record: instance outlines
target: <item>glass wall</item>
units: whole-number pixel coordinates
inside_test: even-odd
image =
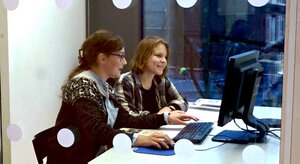
[[[172,54],[169,64],[169,70],[168,75],[180,92],[190,101],[194,101],[200,98],[204,98],[221,99],[226,71],[226,62],[230,56],[255,49],[260,51],[259,61],[264,68],[264,71],[259,91],[257,98],[256,105],[281,107],[282,99],[283,58],[284,42],[285,0],[270,0],[267,5],[260,7],[255,7],[250,5],[247,0],[198,0],[196,4],[189,8],[183,8],[178,5],[176,1],[164,0],[143,0],[142,7],[142,31],[143,36],[152,35],[157,35],[162,37],[167,40],[170,44]]]

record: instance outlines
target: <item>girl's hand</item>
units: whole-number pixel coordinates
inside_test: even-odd
[[[167,135],[163,133],[157,132],[155,132],[150,135],[147,136],[143,135],[139,135],[135,143],[134,142],[134,146],[151,147],[155,147],[159,149],[167,149],[172,145],[174,144],[174,141]]]
[[[186,112],[180,111],[174,111],[170,112],[168,119],[169,123],[170,124],[181,124],[185,125],[186,123],[186,121],[195,120],[193,121],[198,121],[200,120],[196,117],[192,115],[188,114],[184,113]]]

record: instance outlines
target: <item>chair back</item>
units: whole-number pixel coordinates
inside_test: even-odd
[[[35,135],[33,140],[32,141],[35,153],[38,163],[39,164],[43,164],[43,160],[46,156],[47,157],[48,152],[47,151],[49,135],[50,135],[53,128],[54,127],[51,127]]]

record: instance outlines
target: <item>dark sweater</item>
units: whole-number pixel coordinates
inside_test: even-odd
[[[60,111],[59,112],[54,130],[53,135],[49,140],[48,164],[57,163],[73,163],[84,164],[95,158],[100,146],[104,146],[111,147],[114,136],[119,133],[123,133],[124,132],[118,129],[123,127],[136,128],[140,128],[144,129],[151,128],[151,129],[158,128],[165,124],[163,115],[151,114],[151,115],[136,117],[129,115],[127,111],[120,106],[116,99],[116,97],[109,91],[110,99],[116,107],[119,107],[117,118],[113,128],[109,125],[107,123],[108,116],[105,108],[104,101],[105,97],[100,93],[94,80],[83,77],[73,79],[67,83],[63,89],[63,99]],[[76,137],[75,143],[70,148],[65,148],[59,145],[56,138],[56,133],[62,128],[68,128],[72,130]]]

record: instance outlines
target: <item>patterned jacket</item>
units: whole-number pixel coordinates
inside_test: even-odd
[[[115,85],[114,92],[118,97],[118,100],[124,108],[128,111],[130,115],[136,116],[149,114],[149,111],[144,110],[142,103],[143,101],[142,92],[141,90],[142,86],[138,75],[132,72],[128,72],[123,74],[122,74],[118,80]],[[158,108],[160,109],[166,106],[173,106],[177,110],[187,111],[188,107],[188,104],[186,100],[177,90],[173,84],[167,77],[161,78],[159,76],[155,76],[154,80],[156,100],[158,103]]]
[[[99,149],[104,146],[111,147],[114,136],[120,133],[125,133],[118,128],[126,127],[131,128],[154,129],[166,124],[163,115],[156,114],[138,117],[130,116],[126,110],[120,106],[110,89],[106,88],[108,84],[103,82],[99,85],[96,80],[82,75],[81,77],[75,76],[76,77],[67,82],[63,88],[62,103],[56,122],[52,137],[49,138],[48,155],[48,164],[57,163],[73,163],[84,164],[96,157],[99,153]],[[56,138],[57,132],[62,128],[68,128],[72,130],[76,137],[75,142],[71,147],[65,148],[59,145]],[[108,124],[108,110],[115,110],[118,108],[117,116],[113,125],[114,126]],[[112,109],[107,109],[105,104],[108,96],[110,102],[116,107]],[[103,91],[108,91],[108,93],[103,94]],[[127,134],[130,138],[133,135]]]

